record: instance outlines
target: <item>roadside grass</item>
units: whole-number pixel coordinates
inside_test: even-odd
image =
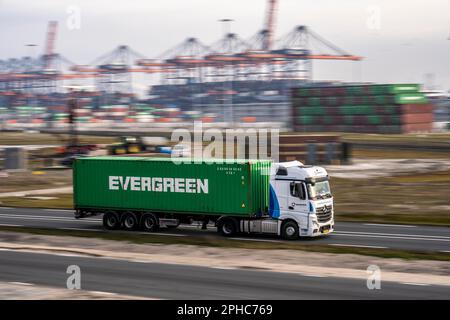
[[[370,179],[352,179],[332,178],[332,185],[335,202],[336,221],[352,221],[385,223],[416,224],[450,226],[450,171],[438,171],[440,172],[420,173]]]
[[[404,150],[396,149],[394,145],[389,149],[372,149],[357,147],[352,147],[351,156],[352,158],[365,159],[450,159],[450,152],[436,152],[416,150]]]
[[[73,209],[73,194],[55,194],[53,195],[41,195],[44,197],[51,197],[56,199],[52,199],[44,200],[31,198],[34,196],[18,197],[10,197],[0,198],[0,206],[12,207],[31,208],[37,208],[60,209]]]
[[[450,148],[448,152],[439,152],[416,150],[404,150],[396,149],[395,144],[408,144],[420,146],[435,145],[446,145],[450,147],[450,132],[446,133],[411,134],[367,134],[345,133],[340,134],[342,141],[364,143],[384,143],[387,145],[392,144],[391,148],[375,149],[376,148],[360,147],[354,146],[352,149],[352,157],[357,158],[388,159],[450,159]]]
[[[8,177],[1,177],[0,189],[0,193],[12,192],[17,191],[34,190],[52,188],[64,187],[72,185],[72,169],[65,169],[63,170],[49,170],[41,171],[43,170],[35,171],[9,172]],[[0,201],[2,201],[1,197]]]
[[[402,142],[427,144],[436,143],[443,143],[450,144],[450,132],[445,133],[437,133],[415,134],[371,134],[349,133],[341,133],[342,140],[350,142],[391,142],[398,143]]]
[[[51,134],[37,133],[15,132],[1,132],[0,137],[0,145],[60,145],[65,143],[69,140],[69,135],[65,134]],[[118,139],[114,137],[91,136],[79,135],[78,138],[80,143],[93,144],[105,144],[114,142]]]
[[[117,231],[95,231],[67,230],[36,228],[32,228],[5,226],[0,226],[0,231],[16,232],[40,235],[59,236],[67,236],[87,238],[94,238],[106,240],[123,241],[138,244],[190,245],[212,247],[231,248],[254,249],[267,250],[284,249],[315,252],[319,252],[341,254],[356,254],[384,258],[398,258],[408,260],[427,260],[450,261],[450,254],[428,251],[409,251],[388,249],[345,247],[338,247],[323,245],[312,244],[311,240],[303,240],[292,242],[264,242],[250,239],[246,241],[223,238],[217,238],[205,236],[199,236],[179,237],[167,235],[161,236],[149,234],[147,235]]]
[[[435,133],[413,134],[381,134],[359,133],[331,132],[286,132],[286,134],[300,134],[308,136],[327,135],[336,135],[340,136],[343,141],[354,142],[409,142],[432,143],[441,143],[450,142],[450,131],[448,132]]]

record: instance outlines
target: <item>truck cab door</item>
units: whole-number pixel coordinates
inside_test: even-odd
[[[293,181],[288,184],[289,188],[288,199],[288,203],[287,207],[288,211],[299,213],[308,213],[308,206],[306,186],[303,182]]]

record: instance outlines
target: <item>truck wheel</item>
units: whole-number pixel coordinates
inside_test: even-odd
[[[232,218],[226,218],[219,220],[218,227],[218,232],[220,232],[223,236],[230,237],[235,235],[238,231],[238,225],[236,220]]]
[[[122,225],[125,230],[131,231],[137,229],[138,225],[138,221],[136,215],[134,214],[135,213],[129,212],[122,216]]]
[[[149,232],[153,232],[157,230],[158,228],[158,220],[156,216],[154,214],[150,213],[147,213],[143,215],[141,219],[141,228],[145,231]]]
[[[296,222],[292,221],[286,221],[286,222],[282,224],[282,228],[281,233],[283,238],[287,240],[293,240],[298,239],[299,235],[299,230],[298,225]]]
[[[103,215],[103,227],[109,230],[115,230],[120,228],[120,222],[119,218],[117,214],[113,212],[108,212]]]

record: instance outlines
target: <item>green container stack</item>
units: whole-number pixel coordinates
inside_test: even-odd
[[[432,130],[433,114],[433,108],[419,88],[419,84],[365,84],[361,85],[348,85],[292,88],[292,105],[293,127],[295,131],[304,132],[349,132],[372,133],[399,133],[428,132]]]

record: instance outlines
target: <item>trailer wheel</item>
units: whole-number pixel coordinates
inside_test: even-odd
[[[120,228],[120,222],[119,218],[117,214],[113,212],[106,212],[103,216],[103,227],[109,230],[115,230]]]
[[[284,222],[281,227],[282,230],[281,231],[282,237],[287,240],[294,240],[299,238],[299,229],[298,224],[294,221],[291,220]]]
[[[122,225],[125,230],[131,231],[137,229],[138,225],[138,220],[135,214],[131,212],[126,212],[122,217]]]
[[[229,237],[234,236],[238,231],[238,224],[235,218],[223,218],[218,221],[218,226],[217,230],[224,236]]]
[[[147,213],[143,215],[141,219],[141,226],[142,230],[149,232],[152,232],[157,231],[158,227],[158,218],[153,214],[151,213]]]

